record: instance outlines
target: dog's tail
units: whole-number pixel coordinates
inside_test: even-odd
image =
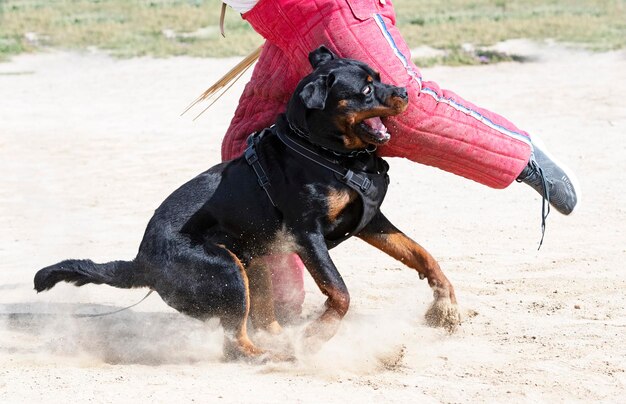
[[[133,261],[114,261],[102,264],[97,264],[90,260],[66,260],[42,269],[37,272],[34,279],[34,286],[36,291],[39,292],[50,289],[62,280],[80,286],[90,283],[97,284],[105,284],[120,288],[129,288],[147,286],[142,268]]]

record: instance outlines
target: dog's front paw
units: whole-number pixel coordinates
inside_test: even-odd
[[[450,298],[446,297],[447,298],[439,298],[435,300],[425,314],[427,324],[432,327],[440,327],[445,329],[450,333],[454,333],[461,322],[461,315],[457,304],[451,302]]]

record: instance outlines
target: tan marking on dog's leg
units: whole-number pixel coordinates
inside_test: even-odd
[[[238,351],[246,357],[254,357],[263,354],[265,351],[255,346],[253,342],[250,339],[247,332],[247,322],[250,310],[250,299],[249,280],[245,268],[237,256],[225,247],[223,247],[232,257],[239,269],[244,284],[245,292],[245,313],[242,320],[239,325],[235,337]]]
[[[383,233],[375,234],[359,235],[363,240],[417,271],[421,278],[425,277],[433,291],[434,301],[426,314],[427,323],[432,326],[441,327],[454,332],[461,320],[453,287],[441,270],[436,260],[420,245],[401,232],[391,233],[392,234]]]
[[[275,317],[273,290],[269,267],[260,259],[256,259],[250,263],[247,271],[250,284],[250,316],[253,326],[257,328],[263,329],[273,334],[277,334],[281,332],[281,328]]]

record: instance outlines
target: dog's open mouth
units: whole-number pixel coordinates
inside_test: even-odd
[[[357,125],[359,130],[357,132],[360,138],[364,141],[371,144],[381,145],[386,143],[390,140],[391,136],[387,130],[380,117],[373,117],[365,119]]]

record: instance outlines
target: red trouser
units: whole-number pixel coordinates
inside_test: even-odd
[[[531,153],[531,144],[527,134],[499,115],[480,108],[464,100],[452,92],[440,89],[437,83],[422,81],[420,70],[411,62],[410,51],[396,27],[393,6],[389,0],[384,5],[378,0],[260,0],[255,7],[242,16],[266,39],[263,51],[242,96],[237,110],[222,144],[222,158],[226,160],[239,156],[245,147],[245,140],[249,133],[271,125],[283,110],[291,94],[300,79],[311,72],[307,53],[321,45],[325,45],[339,56],[361,60],[380,72],[382,81],[407,88],[409,96],[409,107],[402,115],[383,119],[392,136],[389,144],[379,148],[379,156],[404,157],[416,162],[433,166],[495,188],[504,188],[514,181],[526,165]]]

